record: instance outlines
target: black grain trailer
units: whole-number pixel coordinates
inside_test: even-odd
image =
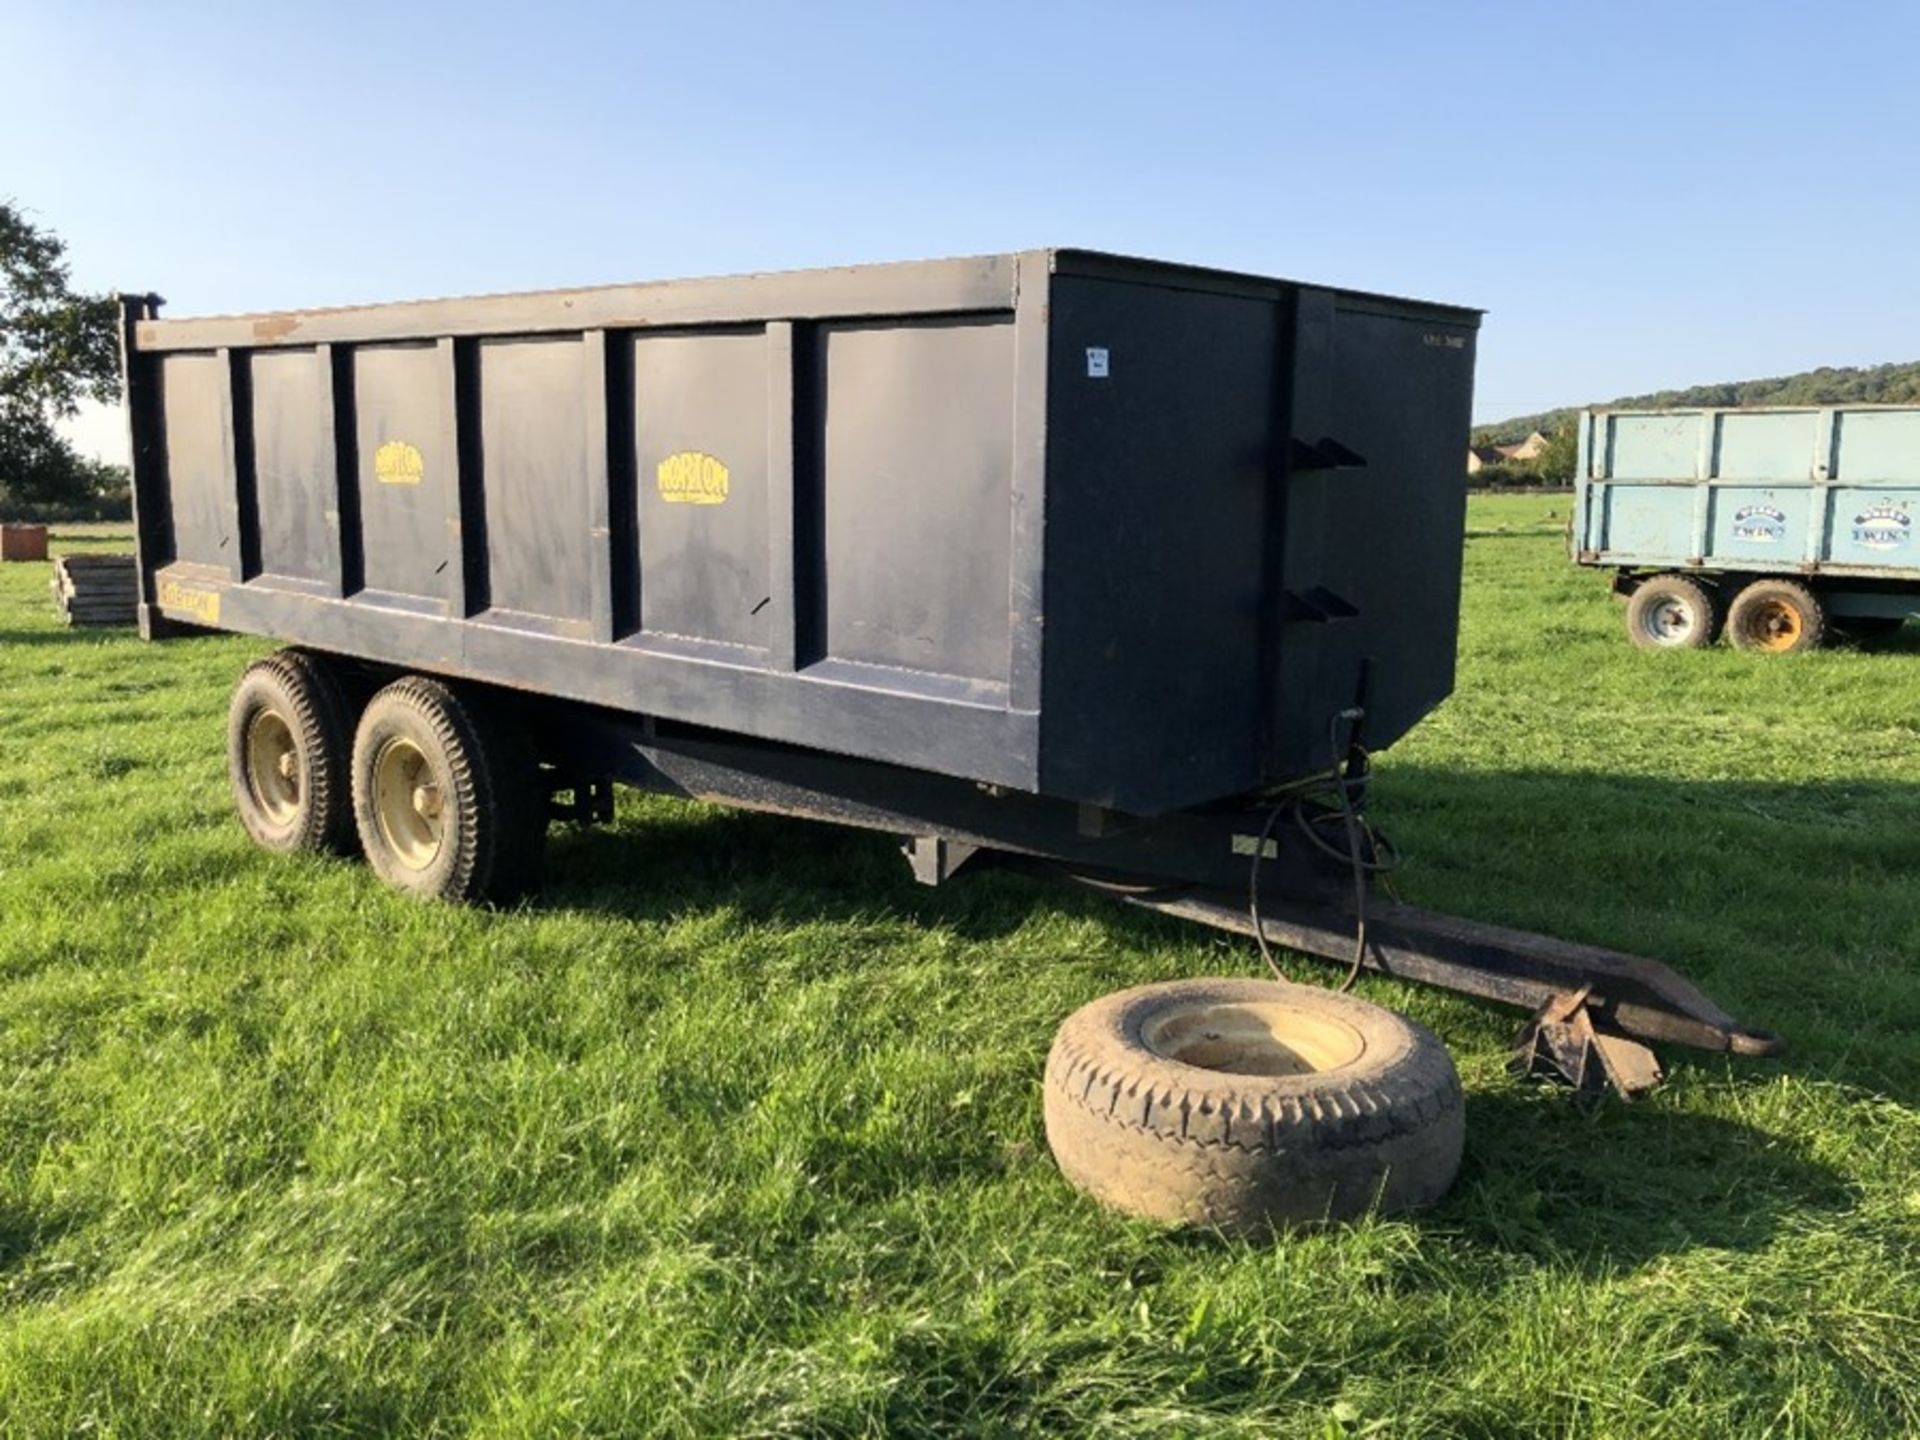
[[[206,319],[159,320],[152,295],[123,302],[144,634],[213,629],[269,635],[293,647],[251,669],[236,694],[230,736],[236,797],[250,832],[267,847],[360,847],[383,878],[417,894],[503,897],[531,884],[550,817],[604,815],[610,781],[900,834],[919,877],[937,883],[980,850],[1059,868],[1135,902],[1531,1007],[1590,985],[1588,1009],[1616,1030],[1725,1048],[1766,1047],[1662,966],[1369,901],[1365,879],[1382,858],[1362,815],[1366,750],[1397,739],[1450,692],[1453,676],[1476,311],[1068,249],[960,260]]]

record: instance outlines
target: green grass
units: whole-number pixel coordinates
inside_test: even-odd
[[[246,844],[226,798],[222,730],[228,687],[258,643],[221,638],[155,646],[52,624],[43,565],[0,567],[0,1435],[769,1434],[1891,1436],[1920,1428],[1920,637],[1800,658],[1633,652],[1600,579],[1565,562],[1562,496],[1475,498],[1458,694],[1380,764],[1378,816],[1414,860],[1398,881],[1404,899],[1671,959],[1745,1019],[1791,1037],[1782,1063],[1671,1052],[1669,1086],[1642,1104],[1591,1109],[1503,1074],[1512,1014],[1370,978],[1362,993],[1421,1017],[1451,1042],[1469,1091],[1468,1156],[1450,1200],[1430,1215],[1253,1245],[1162,1233],[1094,1210],[1058,1179],[1041,1136],[1038,1076],[1056,1022],[1098,993],[1158,977],[1255,969],[1244,946],[1005,874],[921,891],[881,838],[625,795],[613,828],[557,836],[541,901],[511,914],[417,907],[381,889],[360,865],[268,857]]]

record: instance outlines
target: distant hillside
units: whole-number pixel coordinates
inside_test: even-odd
[[[1865,367],[1825,367],[1789,376],[1712,384],[1593,403],[1617,406],[1677,407],[1744,406],[1867,403],[1920,403],[1920,361]],[[1516,418],[1474,428],[1473,444],[1484,445],[1517,442],[1536,430],[1548,435],[1571,420],[1582,407],[1576,406]]]

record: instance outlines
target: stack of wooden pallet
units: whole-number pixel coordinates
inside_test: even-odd
[[[79,554],[55,556],[52,586],[56,606],[65,623],[74,626],[132,625],[136,621],[137,581],[134,557],[126,555],[97,555]]]

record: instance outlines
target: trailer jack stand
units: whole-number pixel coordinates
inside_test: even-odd
[[[1585,1094],[1599,1095],[1610,1090],[1628,1101],[1658,1086],[1664,1074],[1652,1050],[1638,1041],[1597,1029],[1587,1004],[1592,986],[1583,986],[1575,991],[1556,995],[1544,1003],[1518,1033],[1510,1068],[1517,1075],[1542,1077],[1562,1082]]]

